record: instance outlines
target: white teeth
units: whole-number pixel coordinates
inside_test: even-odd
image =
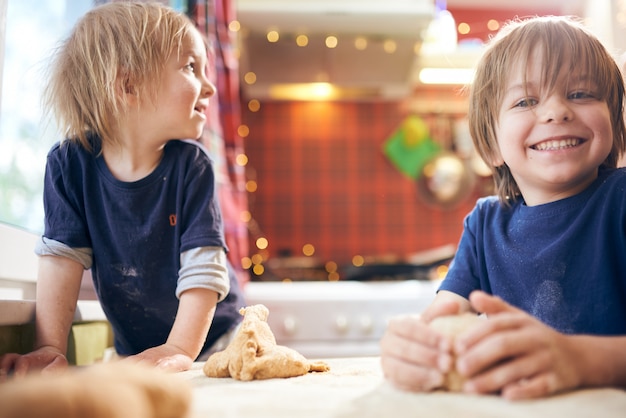
[[[553,140],[546,141],[535,145],[533,148],[537,150],[543,151],[548,150],[555,150],[562,149],[575,146],[579,144],[580,142],[578,139],[570,138],[569,139]]]

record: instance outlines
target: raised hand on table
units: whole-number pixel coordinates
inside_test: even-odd
[[[179,372],[189,370],[193,364],[194,359],[191,358],[189,354],[185,352],[181,349],[171,344],[164,344],[159,346],[148,349],[138,354],[126,357],[121,361],[135,363],[145,366],[153,366],[160,370],[170,372]]]
[[[68,362],[65,355],[59,350],[53,347],[45,346],[26,354],[21,355],[16,353],[8,353],[0,357],[0,382],[6,380],[10,375],[14,377],[24,377],[28,372],[39,371],[46,373],[60,371],[68,368]]]

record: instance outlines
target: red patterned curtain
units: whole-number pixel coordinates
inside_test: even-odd
[[[208,149],[216,163],[218,190],[224,219],[226,242],[229,248],[229,259],[236,270],[241,284],[245,284],[250,279],[247,271],[242,268],[241,258],[248,256],[248,239],[247,224],[242,219],[242,215],[248,211],[247,197],[245,189],[245,168],[236,163],[237,156],[244,153],[243,140],[238,134],[238,128],[241,123],[241,113],[239,97],[238,59],[236,52],[236,33],[229,30],[228,23],[236,19],[235,0],[203,0],[197,1],[189,0],[187,7],[188,13],[202,33],[206,35],[210,49],[211,73],[212,80],[217,88],[217,95],[212,101],[208,111],[208,119],[207,126],[201,140]]]

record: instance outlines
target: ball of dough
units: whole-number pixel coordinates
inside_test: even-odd
[[[244,316],[242,323],[235,336],[225,350],[212,354],[204,364],[203,369],[206,376],[219,378],[228,377],[244,381],[301,376],[311,372],[325,372],[330,369],[325,362],[320,361],[314,362],[308,360],[298,352],[285,346],[278,345],[274,335],[267,321],[269,309],[261,304],[241,308],[240,314]]]
[[[438,317],[432,320],[429,324],[430,328],[445,336],[449,337],[453,341],[460,334],[481,322],[484,318],[472,313],[465,313],[458,315],[453,315]],[[466,379],[457,372],[454,366],[454,356],[451,370],[445,375],[442,389],[454,392],[460,392]]]

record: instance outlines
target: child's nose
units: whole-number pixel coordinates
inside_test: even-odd
[[[540,115],[543,122],[559,123],[560,122],[571,121],[573,118],[573,113],[568,101],[564,98],[553,95],[546,100],[540,108]]]
[[[208,97],[212,97],[216,92],[216,88],[214,84],[207,79],[205,79],[202,89],[203,95],[207,96]]]

